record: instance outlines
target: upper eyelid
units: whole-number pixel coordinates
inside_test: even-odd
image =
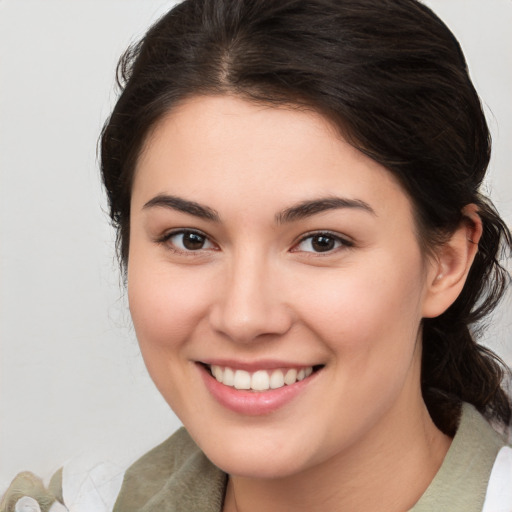
[[[309,258],[313,257],[316,258],[324,258],[336,256],[341,251],[345,251],[353,249],[355,246],[355,242],[348,237],[331,231],[319,230],[302,235],[296,242],[295,242],[289,250],[290,253],[298,253],[303,254]],[[324,235],[335,239],[340,245],[327,251],[320,252],[304,250],[302,250],[298,247],[307,240],[316,236]]]
[[[295,245],[311,237],[322,235],[330,236],[337,239],[346,244],[351,244],[355,243],[346,235],[344,235],[328,230],[316,230],[304,234],[299,237],[294,244]]]
[[[212,238],[202,231],[194,228],[175,228],[167,231],[162,235],[154,240],[155,243],[165,248],[165,250],[172,252],[176,255],[191,258],[202,258],[212,251],[218,251],[218,245]],[[205,238],[213,247],[203,248],[195,250],[191,250],[183,249],[173,243],[170,243],[170,239],[175,236],[187,233],[192,233],[197,234]]]
[[[309,238],[320,235],[324,235],[332,237],[340,241],[344,245],[348,247],[354,244],[350,237],[333,231],[320,229],[307,232],[300,235],[292,242],[290,250]],[[155,240],[158,243],[163,243],[167,241],[172,237],[184,233],[195,233],[204,237],[214,245],[219,245],[212,237],[200,229],[194,228],[174,228],[167,231]],[[190,251],[193,252],[200,252],[200,250],[196,251]]]
[[[163,241],[167,240],[173,236],[184,233],[194,233],[204,237],[211,241],[213,240],[209,235],[198,229],[192,228],[175,228],[164,232],[162,235],[157,238],[157,241]]]

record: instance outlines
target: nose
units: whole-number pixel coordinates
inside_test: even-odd
[[[210,312],[210,324],[213,329],[237,343],[247,343],[261,339],[285,334],[291,327],[293,322],[293,316],[291,308],[283,298],[283,291],[275,271],[272,272],[270,263],[255,255],[249,255],[245,257],[239,257],[230,262],[230,268],[222,277],[222,284],[218,290],[217,299]]]

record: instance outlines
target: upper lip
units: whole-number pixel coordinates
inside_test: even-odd
[[[259,370],[267,370],[292,368],[296,369],[319,366],[323,364],[315,363],[292,362],[288,361],[271,359],[273,360],[244,361],[229,359],[213,358],[211,359],[197,360],[196,362],[209,366],[213,366],[228,367],[234,369],[238,369],[253,372]]]

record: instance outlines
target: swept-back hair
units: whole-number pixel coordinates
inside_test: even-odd
[[[489,132],[479,99],[472,84],[460,45],[445,24],[427,7],[414,0],[184,0],[161,19],[121,58],[117,76],[122,93],[101,135],[101,165],[113,223],[118,230],[118,246],[123,267],[128,260],[131,189],[136,162],[148,133],[164,115],[191,96],[228,94],[271,105],[292,105],[315,110],[330,119],[353,146],[387,168],[399,181],[414,205],[418,238],[426,254],[440,244],[463,222],[462,208],[470,203],[476,204],[483,223],[483,233],[476,257],[461,295],[443,315],[423,320],[422,392],[437,427],[449,434],[455,433],[461,401],[471,402],[490,419],[508,424],[511,418],[510,401],[501,386],[505,368],[493,353],[476,342],[478,327],[499,301],[507,282],[507,273],[500,263],[501,251],[512,246],[512,234],[480,189],[489,161],[491,144]]]

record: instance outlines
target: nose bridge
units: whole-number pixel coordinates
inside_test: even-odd
[[[226,268],[222,286],[219,291],[218,298],[212,312],[212,324],[215,329],[237,342],[249,342],[265,334],[272,335],[284,334],[291,326],[291,315],[284,301],[276,281],[276,273],[268,255],[261,249],[247,247],[234,252]]]

